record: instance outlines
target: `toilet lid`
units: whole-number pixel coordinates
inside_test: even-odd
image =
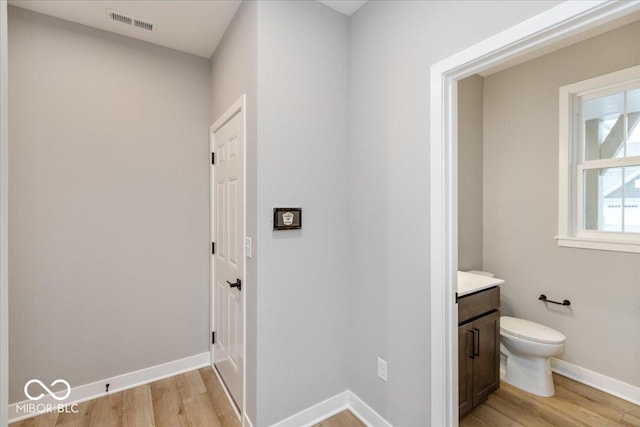
[[[523,339],[536,342],[552,344],[559,344],[564,343],[566,339],[565,335],[551,328],[531,321],[507,316],[501,316],[500,323],[501,332]]]

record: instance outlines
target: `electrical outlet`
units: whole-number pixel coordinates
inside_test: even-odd
[[[379,378],[384,381],[387,382],[387,363],[384,359],[378,358],[377,371],[378,378]]]

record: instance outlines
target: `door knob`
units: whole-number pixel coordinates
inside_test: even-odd
[[[237,287],[240,292],[242,288],[242,286],[241,279],[236,279],[236,282],[234,283],[232,283],[228,281],[226,281],[232,289]]]

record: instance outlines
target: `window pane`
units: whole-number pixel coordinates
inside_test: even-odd
[[[584,229],[588,230],[603,231],[622,231],[622,192],[623,168],[604,168],[584,170]]]
[[[640,156],[640,88],[627,92],[627,112],[628,132],[628,136],[626,152],[626,157]]]
[[[584,130],[585,146],[585,160],[609,159],[624,156],[624,141],[625,137],[624,126],[624,93],[618,93],[613,95],[592,99],[583,103]]]
[[[624,204],[624,232],[631,232],[640,233],[640,167],[637,166],[625,168]]]

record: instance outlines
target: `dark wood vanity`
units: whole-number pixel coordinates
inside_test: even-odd
[[[500,387],[500,314],[499,310],[500,300],[500,289],[497,285],[490,288],[466,295],[458,298],[458,342],[459,350],[458,354],[459,366],[459,416],[461,417],[486,399],[489,395]]]

